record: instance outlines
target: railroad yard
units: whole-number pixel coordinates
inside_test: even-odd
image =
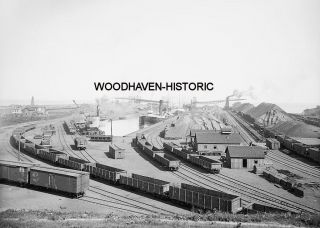
[[[1,128],[1,159],[15,161],[19,159],[23,162],[39,164],[44,167],[61,166],[69,169],[67,163],[61,163],[60,158],[55,160],[59,165],[46,159],[48,152],[56,155],[61,154],[83,164],[85,168],[75,168],[79,170],[90,172],[91,176],[89,184],[84,191],[84,196],[74,199],[65,196],[63,192],[48,191],[48,189],[20,186],[15,184],[1,184],[1,210],[12,209],[47,209],[69,211],[79,210],[85,212],[91,211],[105,213],[116,212],[123,215],[132,214],[137,215],[160,214],[188,214],[192,211],[199,213],[213,209],[236,213],[243,211],[280,212],[307,213],[316,214],[320,212],[319,186],[320,172],[317,164],[304,158],[291,156],[278,150],[265,150],[264,167],[267,171],[271,167],[288,175],[299,181],[303,188],[303,196],[292,193],[280,183],[264,177],[264,173],[259,175],[249,168],[235,169],[230,169],[226,163],[224,152],[221,148],[213,153],[202,152],[203,158],[185,151],[190,150],[190,130],[195,130],[201,132],[195,134],[200,143],[200,136],[204,132],[221,131],[227,127],[232,128],[233,134],[239,136],[239,145],[245,147],[253,143],[259,143],[262,136],[252,128],[238,115],[231,111],[219,110],[219,114],[215,111],[204,111],[199,110],[176,115],[137,131],[124,136],[113,136],[111,141],[95,141],[87,140],[83,149],[79,149],[74,145],[78,133],[71,134],[67,123],[79,117],[77,113],[66,118],[53,120],[49,122],[44,121]],[[168,199],[162,188],[149,195],[151,185],[155,188],[167,183],[174,187],[183,186],[178,192],[192,187],[194,192],[199,191],[211,191],[214,196],[225,194],[230,205],[226,207],[219,203],[219,206],[201,206],[200,200],[197,204],[183,203]],[[25,145],[39,145],[44,143],[43,137],[37,138],[49,125],[54,131],[50,138],[50,149],[43,149],[39,146],[37,152],[30,153],[24,145],[18,152],[19,146],[12,138],[16,137],[14,133],[18,127],[25,126],[23,136]],[[112,182],[101,179],[100,171],[93,171],[97,168],[104,165],[112,168],[103,168],[115,172],[120,172],[120,185],[115,183],[116,179],[112,178]],[[214,159],[220,165],[215,173],[208,172],[197,159]],[[111,143],[116,148],[121,148],[125,155],[119,159],[114,159],[109,150]],[[175,165],[174,172],[160,162],[170,157],[170,164]],[[133,180],[142,180],[141,184],[148,183],[147,189],[134,184]],[[168,196],[181,198],[172,194],[170,189]],[[237,207],[234,200],[236,196],[238,200]],[[143,177],[133,176],[137,174]],[[196,163],[192,162],[195,158]]]

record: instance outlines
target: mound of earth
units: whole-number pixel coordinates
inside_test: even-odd
[[[319,117],[320,119],[320,106],[316,106],[318,107],[310,109],[306,109],[303,111],[303,115],[310,116]]]
[[[312,125],[309,125],[300,121],[290,120],[292,121],[282,121],[278,123],[269,129],[271,129],[284,134],[292,137],[311,138],[320,138],[320,128]]]
[[[258,122],[264,125],[265,126],[273,126],[280,122],[281,121],[288,121],[292,120],[287,114],[287,113],[278,106],[274,104],[270,103],[261,103],[256,107],[249,110],[246,114],[250,115],[253,118]]]

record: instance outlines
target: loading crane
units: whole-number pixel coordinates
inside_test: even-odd
[[[120,97],[115,99],[126,100],[131,100],[135,102],[133,103],[139,103],[143,102],[152,103],[158,103],[159,105],[159,115],[162,115],[163,106],[164,104],[168,105],[169,102],[168,101],[160,100],[154,100],[146,99],[134,98],[130,98]]]
[[[228,109],[229,107],[229,102],[232,101],[236,101],[247,100],[243,98],[240,98],[230,99],[230,97],[229,95],[226,99],[222,100],[206,101],[197,101],[195,100],[191,101],[191,106],[193,106],[193,107],[197,104],[217,104],[226,102],[225,103],[225,109]]]

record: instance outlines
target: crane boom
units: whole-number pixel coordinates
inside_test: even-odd
[[[162,100],[152,100],[146,99],[132,98],[123,98],[120,97],[115,99],[127,100],[131,100],[139,102],[147,102],[154,103],[158,103]],[[162,101],[162,103],[168,103],[168,101]]]
[[[195,101],[192,103],[197,104],[212,104],[216,103],[214,104],[226,102],[226,100],[216,100],[214,101]],[[239,98],[237,99],[229,99],[229,101],[238,101],[245,100],[247,99]]]

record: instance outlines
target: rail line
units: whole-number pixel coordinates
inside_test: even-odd
[[[141,215],[149,215],[149,214],[141,212],[139,212],[135,210],[121,208],[116,206],[112,206],[101,202],[101,201],[105,201],[107,200],[103,200],[99,199],[100,202],[91,201],[93,200],[91,199],[96,200],[97,200],[96,198],[92,197],[85,196],[79,199],[78,200],[91,203],[94,204],[107,207],[108,208],[112,208],[123,211]],[[89,200],[90,199],[92,200]]]
[[[267,158],[275,162],[283,165],[290,168],[294,168],[296,170],[300,172],[316,178],[320,178],[320,174],[319,172],[315,172],[309,167],[300,165],[296,163],[289,163],[288,161],[280,160],[276,157],[271,155],[267,155]]]
[[[95,200],[109,203],[124,206],[130,208],[137,209],[143,211],[150,212],[155,214],[159,212],[151,210],[138,206],[137,206],[131,203],[128,203],[122,200],[120,200],[110,196],[106,196],[105,194],[102,194],[96,191],[90,190],[88,190],[88,192],[92,192],[101,196],[107,197],[109,199],[96,198],[98,197],[89,196],[85,195],[84,198],[89,198]],[[118,209],[124,210],[127,211],[128,209],[121,208],[115,207]],[[147,213],[145,213],[139,212],[139,213],[147,215]],[[113,205],[112,207],[114,207]],[[137,212],[136,210],[135,212]],[[111,199],[113,200],[110,200]]]
[[[230,191],[234,191],[241,194],[241,195],[245,195],[249,198],[266,203],[279,207],[280,204],[284,209],[288,209],[288,208],[301,211],[314,213],[315,212],[319,213],[320,210],[302,204],[283,197],[264,190],[260,188],[251,185],[227,176],[223,174],[211,175],[205,175],[196,170],[194,170],[188,167],[189,171],[202,178],[214,184],[218,184],[222,187],[229,189]],[[225,180],[232,182],[230,184],[220,181]],[[183,169],[187,167],[182,166]],[[221,180],[217,179],[221,177]],[[238,187],[234,186],[237,185]]]
[[[57,127],[58,131],[58,137],[60,142],[62,146],[64,145],[66,146],[66,150],[65,151],[68,155],[73,156],[75,156],[79,158],[80,159],[84,159],[82,158],[78,155],[78,154],[73,151],[71,147],[70,147],[66,141],[66,139],[64,137],[63,133],[63,129],[60,129],[63,127],[59,126]],[[62,138],[63,140],[65,142],[62,142]],[[85,159],[87,160],[86,157]],[[71,153],[73,154],[70,154]]]
[[[134,202],[140,204],[144,206],[147,206],[158,209],[159,210],[163,211],[169,214],[175,213],[175,212],[167,210],[157,206],[147,203],[141,202],[137,200],[124,196],[120,195],[116,193],[113,193],[104,189],[102,189],[96,186],[90,186],[90,189],[94,188],[94,189],[102,191],[102,192],[111,194],[122,198],[126,200],[131,200],[129,201]],[[135,205],[137,204],[131,203],[129,203]],[[128,203],[127,201],[126,203]]]
[[[196,183],[200,183],[199,180],[203,179],[211,183],[217,184],[217,181],[221,188],[227,189],[232,192],[235,192],[241,195],[245,195],[249,199],[253,199],[259,202],[267,203],[267,204],[278,207],[278,208],[287,209],[298,211],[315,212],[313,211],[320,212],[320,210],[310,207],[304,205],[285,198],[255,187],[245,183],[228,177],[224,175],[220,174],[220,176],[225,177],[222,179],[230,181],[232,185],[221,181],[216,178],[210,177],[194,169],[188,167],[183,164],[179,167],[189,174],[189,175],[184,174],[190,180],[190,174],[195,175],[200,178],[195,179],[193,178]],[[158,145],[162,143],[162,139],[160,137],[156,136],[152,138],[152,135],[147,135],[149,140],[151,137],[150,143],[155,145],[155,140]],[[213,188],[210,184],[201,183],[208,187]],[[178,171],[175,175],[180,174],[182,173]],[[234,186],[235,183],[238,187]]]

